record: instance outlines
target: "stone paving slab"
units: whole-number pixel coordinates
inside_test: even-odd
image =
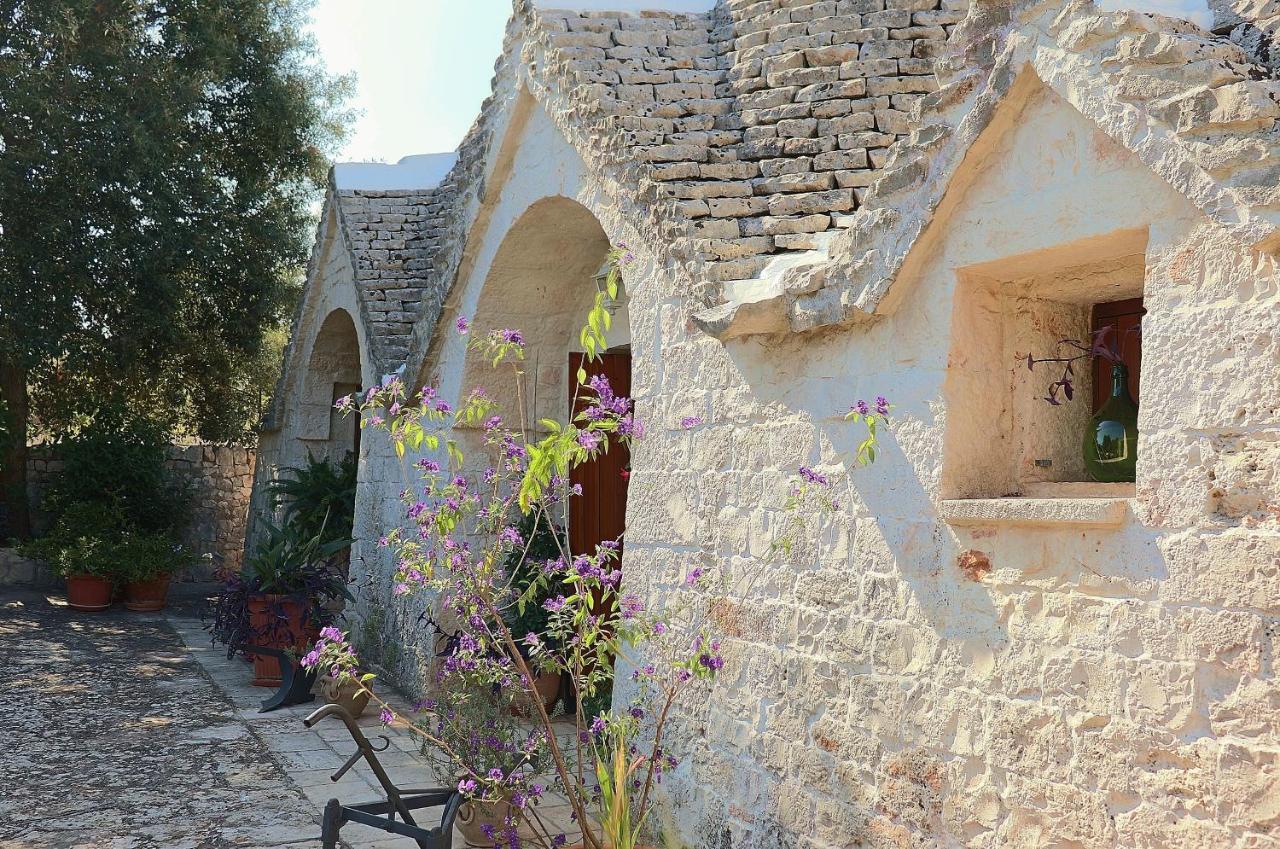
[[[38,593],[8,590],[0,594],[0,673],[6,708],[0,715],[0,849],[231,849],[235,847],[308,849],[319,847],[317,810],[301,785],[282,771],[260,734],[245,721],[243,708],[214,683],[163,617],[115,610],[99,614],[77,613]]]
[[[188,610],[141,615],[118,608],[98,614],[72,612],[59,597],[19,588],[0,590],[0,682],[8,699],[0,719],[0,849],[319,849],[320,813],[330,797],[349,803],[377,800],[382,792],[364,763],[356,766],[335,783],[329,777],[355,749],[349,733],[334,719],[310,731],[301,722],[321,701],[261,714],[258,706],[272,691],[250,686],[250,665],[212,645],[199,619]],[[380,760],[400,788],[440,785],[419,752],[417,738],[404,727],[383,727],[373,709],[359,721],[369,735],[384,734],[391,744]],[[343,849],[413,849],[415,842],[351,823],[343,829]],[[565,800],[548,797],[538,809],[541,817],[576,838]],[[398,711],[408,708],[402,697],[384,693]],[[456,832],[454,846],[466,846]]]

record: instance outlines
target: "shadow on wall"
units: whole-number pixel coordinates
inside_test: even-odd
[[[998,708],[1003,699],[1029,700],[1047,729],[1065,728],[1063,715],[1124,715],[1128,704],[1121,688],[1100,697],[1097,677],[1122,673],[1123,659],[1109,669],[1047,663],[1054,646],[1066,650],[1103,641],[1118,642],[1121,653],[1141,654],[1140,639],[1117,640],[1109,630],[1127,610],[1121,599],[1153,601],[1168,570],[1155,544],[1157,533],[1134,522],[1117,529],[950,527],[939,518],[934,497],[945,419],[941,404],[943,371],[887,358],[881,374],[868,373],[853,351],[832,357],[834,341],[807,346],[794,339],[730,344],[725,350],[757,403],[773,420],[809,422],[813,441],[794,446],[797,463],[842,458],[838,489],[848,548],[836,544],[797,570],[793,606],[839,597],[846,585],[860,586],[844,631],[817,635],[817,644],[784,646],[788,667],[815,666],[813,675],[795,675],[786,695],[800,715],[806,762],[823,762],[840,780],[846,834],[870,836],[884,821],[932,834],[947,834],[942,803],[962,790],[950,787],[938,750],[978,764],[977,769],[1036,770],[1023,714]],[[853,458],[866,430],[842,420],[854,397],[833,397],[827,385],[873,394],[899,387],[893,426],[883,435],[877,463],[861,469]],[[756,794],[784,807],[794,775],[770,767],[769,745],[752,751],[763,774],[739,780],[764,785]],[[827,731],[845,714],[853,726],[842,735]],[[787,372],[798,380],[778,380],[779,362]],[[801,593],[807,580],[826,591]],[[910,368],[910,380],[889,370]]]

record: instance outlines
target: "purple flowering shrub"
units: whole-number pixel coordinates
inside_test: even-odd
[[[398,717],[374,693],[388,720],[404,719],[458,779],[458,789],[471,800],[509,802],[514,812],[494,839],[511,849],[521,846],[515,822],[522,819],[538,847],[561,846],[565,837],[544,827],[533,804],[545,791],[543,773],[550,769],[556,788],[567,797],[588,849],[632,846],[649,810],[651,790],[678,761],[664,748],[663,730],[674,704],[689,687],[710,682],[724,664],[719,645],[689,607],[654,612],[622,586],[619,540],[604,540],[590,553],[573,553],[556,533],[554,555],[529,559],[536,546],[520,530],[539,523],[566,527],[570,500],[583,494],[571,481],[571,470],[619,444],[628,445],[644,435],[630,398],[616,394],[606,377],[578,374],[576,414],[566,421],[540,420],[536,432],[517,402],[512,422],[482,388],[476,388],[455,408],[429,386],[412,393],[395,375],[337,406],[359,416],[361,427],[385,431],[401,459],[411,454],[416,478],[402,490],[405,522],[377,542],[394,556],[393,594],[431,593],[437,615],[456,626],[437,665],[432,699],[418,704],[410,717]],[[469,348],[496,368],[512,368],[518,398],[524,398],[525,337],[512,328],[472,335],[469,321],[458,319],[457,332],[470,336]],[[567,675],[576,696],[575,735],[568,743],[559,739],[534,683],[541,672]],[[617,268],[631,260],[625,245],[611,252],[612,269],[579,337],[589,360],[603,350],[610,319],[604,298],[618,296]],[[359,661],[346,640],[327,633],[303,662],[339,678],[359,678]],[[631,663],[636,696],[632,703],[592,718],[581,707],[612,684],[616,661]],[[515,633],[510,626],[534,603],[546,614],[542,632]],[[479,430],[482,447],[468,463],[452,433],[458,426]],[[600,783],[600,764],[614,777],[617,757],[625,758],[625,782]],[[531,709],[534,729],[511,718],[516,703]],[[647,663],[631,659],[642,644]]]

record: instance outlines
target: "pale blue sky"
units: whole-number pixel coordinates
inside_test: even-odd
[[[363,111],[336,161],[394,161],[405,155],[455,150],[476,116],[481,102],[490,90],[493,64],[500,53],[505,26],[511,11],[511,0],[318,0],[312,16],[312,30],[324,61],[331,73],[357,72],[357,92],[349,105]]]

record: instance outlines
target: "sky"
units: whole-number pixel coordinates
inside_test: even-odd
[[[318,0],[313,11],[311,31],[330,73],[356,72],[356,93],[347,105],[362,111],[336,161],[371,161],[394,162],[406,155],[454,151],[477,115],[481,102],[489,94],[494,62],[499,55],[512,0]]]

